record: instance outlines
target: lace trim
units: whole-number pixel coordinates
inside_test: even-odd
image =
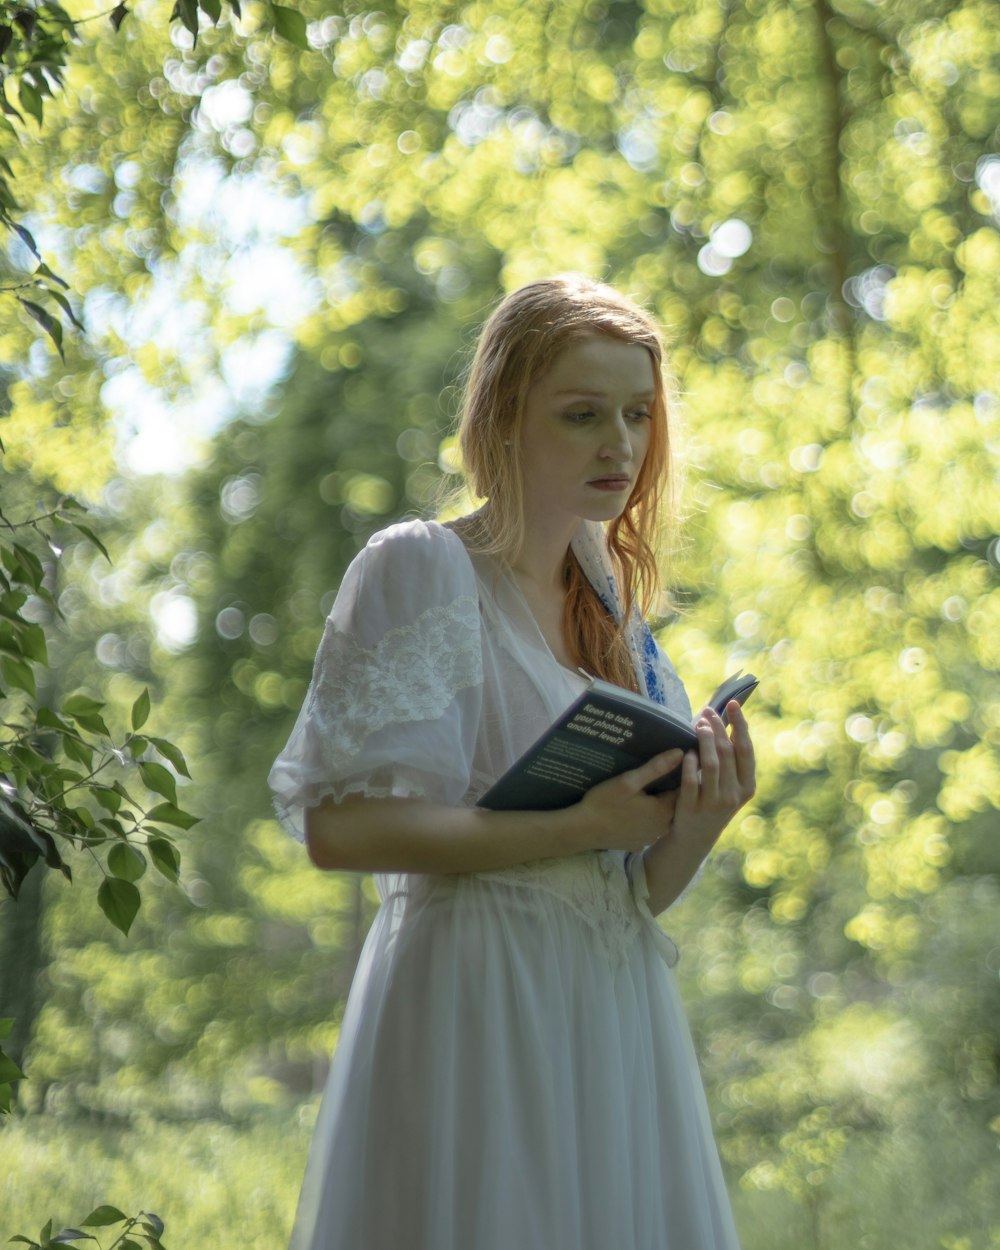
[[[418,783],[406,781],[389,784],[376,784],[366,779],[350,779],[317,785],[311,792],[309,806],[315,806],[327,798],[331,798],[338,804],[351,795],[361,795],[367,798],[425,798],[425,791]],[[275,812],[284,829],[299,842],[305,843],[304,807],[301,800],[288,801],[278,794],[272,799]]]
[[[613,961],[622,962],[642,930],[644,919],[634,897],[619,857],[611,853],[584,854],[563,858],[537,861],[496,872],[475,874],[478,878],[508,885],[542,890],[562,900],[598,935]],[[670,941],[650,917],[650,921],[665,940]],[[661,954],[666,953],[658,943]]]
[[[349,635],[335,635],[326,655],[313,696],[311,712],[322,728],[328,758],[342,765],[357,755],[367,738],[388,725],[440,718],[459,691],[480,684],[483,680],[478,599],[473,595],[463,595],[448,604],[427,609],[411,623],[387,631],[376,646],[365,650]],[[324,714],[324,708],[336,709],[336,719]]]

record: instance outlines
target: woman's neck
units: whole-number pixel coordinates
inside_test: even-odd
[[[543,593],[564,593],[564,575],[567,557],[574,534],[579,523],[575,518],[563,525],[535,525],[530,517],[525,517],[523,542],[516,555],[509,563],[513,572]]]

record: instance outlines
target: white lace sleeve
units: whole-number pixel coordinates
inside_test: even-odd
[[[303,838],[303,809],[331,796],[337,801],[354,792],[374,796],[421,796],[446,804],[456,804],[468,788],[478,729],[482,687],[481,628],[474,573],[459,538],[440,526],[412,522],[393,527],[374,537],[346,574],[324,632],[306,699],[290,738],[269,774],[277,811],[288,832]]]

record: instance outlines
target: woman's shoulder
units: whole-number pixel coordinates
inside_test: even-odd
[[[475,578],[464,544],[455,532],[439,522],[410,519],[395,523],[372,535],[349,571],[351,580],[376,581],[421,598],[437,599],[475,593]]]
[[[454,553],[465,549],[456,533],[448,526],[436,521],[411,518],[394,523],[372,535],[368,540],[365,550],[381,555],[422,558],[435,555],[439,552]]]

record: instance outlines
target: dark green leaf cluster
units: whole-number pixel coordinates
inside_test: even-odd
[[[54,1250],[59,1247],[90,1241],[101,1250],[101,1243],[98,1237],[86,1231],[87,1228],[110,1228],[123,1224],[106,1250],[140,1250],[144,1246],[154,1250],[167,1250],[160,1239],[164,1228],[163,1220],[153,1213],[143,1212],[130,1217],[114,1206],[104,1204],[92,1211],[79,1228],[65,1227],[53,1234],[53,1220],[47,1221],[38,1234],[37,1240],[21,1234],[11,1237],[9,1242],[28,1246],[30,1250]]]
[[[60,612],[48,585],[50,570],[23,539],[27,533],[45,544],[52,558],[59,557],[59,530],[74,529],[108,556],[102,542],[80,518],[80,504],[67,498],[50,511],[16,523],[0,512],[4,537],[0,542],[0,689],[4,716],[0,737],[0,882],[15,899],[26,874],[39,860],[71,877],[63,856],[68,847],[85,852],[100,865],[103,875],[97,900],[110,921],[126,935],[141,903],[137,883],[150,861],[167,878],[176,882],[180,858],[168,829],[189,829],[197,819],[178,805],[175,774],[190,776],[182,752],[169,740],[141,733],[151,710],[148,690],[143,690],[132,705],[129,731],[116,737],[105,720],[104,703],[78,691],[61,700],[58,711],[39,699],[35,668],[48,666],[48,650],[40,613],[52,621]],[[153,801],[139,800],[124,783],[133,767]]]
[[[75,33],[75,23],[55,0],[43,0],[32,7],[15,3],[0,2],[0,134],[21,143],[25,135],[26,114],[42,128],[45,103],[61,85]],[[80,329],[80,324],[64,292],[68,285],[43,262],[33,235],[15,216],[23,210],[13,191],[14,171],[8,159],[0,153],[0,223],[18,238],[39,263],[29,278],[2,289],[13,293],[20,306],[48,335],[62,356],[63,330],[61,316]],[[19,107],[10,100],[9,87],[14,85]],[[38,297],[55,305],[54,311],[38,301]],[[37,297],[33,300],[21,291],[29,291]]]

